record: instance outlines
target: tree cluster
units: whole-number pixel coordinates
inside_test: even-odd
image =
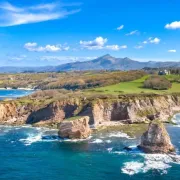
[[[165,77],[161,76],[154,75],[156,76],[151,76],[146,80],[144,82],[144,88],[146,88],[158,90],[167,90],[171,88],[172,86],[171,82],[166,79]]]

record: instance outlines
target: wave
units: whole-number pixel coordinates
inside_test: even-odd
[[[117,137],[131,139],[136,139],[131,137],[127,134],[122,132],[112,132],[114,133],[110,133],[109,132],[108,137]]]
[[[104,141],[107,143],[111,143],[113,141],[109,140]]]
[[[10,132],[13,128],[12,126],[8,126],[0,125],[0,136],[3,136]]]
[[[172,117],[172,122],[176,124],[178,124],[174,126],[179,127],[180,127],[180,113],[177,114]]]
[[[101,139],[96,139],[90,142],[91,143],[96,143],[97,144],[105,142]]]
[[[87,141],[90,139],[91,139],[92,136],[88,137],[90,138],[84,139],[76,139],[60,138],[57,134],[57,130],[52,130],[45,128],[37,128],[35,129],[39,132],[28,133],[26,138],[19,139],[19,141],[24,143],[24,145],[28,146],[34,143],[39,142],[51,142],[55,141],[60,142],[69,142],[74,143],[78,142]]]
[[[27,138],[23,138],[18,141],[22,142],[27,146],[31,145],[33,143],[37,142],[42,141],[42,133],[37,134],[36,135],[34,134],[29,134]]]
[[[171,164],[176,163],[176,164],[180,164],[180,157],[179,155],[175,155],[157,154],[145,154],[141,153],[140,156],[141,154],[144,158],[144,162],[137,161],[127,162],[124,163],[124,167],[121,169],[123,174],[124,173],[129,175],[133,175],[139,173],[146,173],[151,170],[156,170],[160,173],[162,174],[166,174],[168,169],[172,167]]]
[[[124,162],[124,166],[121,170],[123,171],[121,172],[129,175],[133,175],[138,173],[142,171],[144,166],[144,164],[139,162],[126,162],[125,164]]]

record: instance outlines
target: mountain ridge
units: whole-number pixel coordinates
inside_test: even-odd
[[[138,70],[142,69],[146,67],[153,68],[161,68],[176,67],[180,67],[180,62],[170,61],[165,62],[153,61],[142,62],[135,60],[133,60],[127,57],[123,58],[116,58],[112,56],[109,54],[104,54],[106,55],[97,58],[93,60],[85,61],[82,62],[78,61],[72,63],[68,63],[56,66],[49,66],[29,67],[22,67],[8,66],[0,67],[0,73],[10,73],[31,72],[49,72],[68,71],[74,71],[93,70]]]

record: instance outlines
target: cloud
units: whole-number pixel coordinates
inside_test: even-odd
[[[122,30],[124,27],[124,25],[122,25],[118,27],[117,30]]]
[[[149,39],[149,42],[153,44],[159,44],[161,40],[158,38],[151,39],[153,38]]]
[[[136,49],[142,49],[144,47],[140,45],[133,47]]]
[[[166,24],[165,27],[167,29],[180,29],[180,21],[175,21],[169,24]]]
[[[33,43],[29,42],[25,44],[24,47],[26,49],[29,51],[34,52],[51,52],[64,51],[68,51],[70,49],[69,46],[57,45],[50,45],[42,46],[38,46],[38,44],[34,42]]]
[[[80,11],[80,9],[75,9],[69,10],[69,11],[64,8],[65,5],[62,5],[58,3],[40,4],[28,7],[17,7],[7,2],[3,3],[0,3],[0,26],[3,27],[19,25],[24,24],[35,23],[52,20],[60,19],[68,16],[69,15],[74,14]]]
[[[161,40],[162,39],[160,39],[156,37],[157,38],[149,37],[148,40],[143,41],[142,43],[145,44],[159,44]]]
[[[143,44],[147,44],[148,42],[147,41],[143,41]]]
[[[1,9],[13,12],[22,12],[23,10],[24,9],[20,8],[14,6],[7,2],[2,3],[0,5],[0,9]]]
[[[118,45],[108,45],[103,48],[106,49],[117,51],[122,49],[126,49],[127,47],[127,45],[120,46]]]
[[[135,31],[131,31],[131,32],[126,34],[126,36],[129,36],[133,35],[137,34],[135,35],[139,34],[139,31],[137,30],[133,30]]]
[[[63,63],[71,62],[82,61],[86,61],[95,59],[98,57],[92,57],[88,56],[90,57],[86,57],[70,56],[43,56],[39,59],[42,61],[54,62]]]
[[[176,53],[176,50],[174,49],[170,49],[172,50],[168,50],[168,52],[172,53]]]
[[[85,48],[90,49],[102,49],[104,45],[107,41],[107,38],[99,37],[98,36],[95,40],[89,41],[82,41],[81,39],[80,44],[81,45]]]
[[[121,46],[117,45],[106,45],[106,44],[108,40],[107,38],[99,37],[96,38],[96,39],[89,41],[82,41],[81,39],[80,44],[82,47],[83,48],[90,50],[97,50],[104,49],[118,51],[118,50],[127,48],[127,46],[125,45]]]
[[[51,11],[56,8],[56,5],[58,4],[54,3],[51,3],[47,4],[40,4],[35,6],[29,7],[29,9],[34,10],[47,10]]]

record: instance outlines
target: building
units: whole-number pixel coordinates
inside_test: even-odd
[[[170,71],[169,71],[165,69],[166,70],[160,70],[158,73],[158,75],[169,75],[170,73]]]

